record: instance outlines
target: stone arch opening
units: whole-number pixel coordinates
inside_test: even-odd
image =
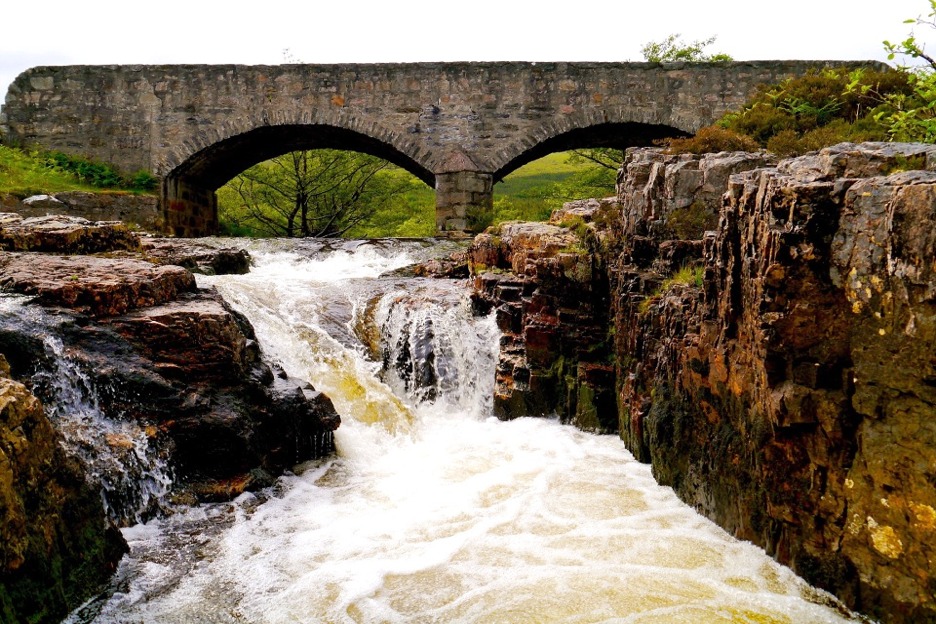
[[[218,218],[216,190],[239,173],[258,163],[292,151],[322,149],[337,149],[355,151],[382,158],[412,174],[432,188],[435,188],[435,175],[426,167],[388,143],[346,128],[319,124],[299,125],[261,126],[216,142],[197,151],[164,176],[161,192],[161,201],[165,230],[177,236],[199,236],[217,233]]]
[[[552,153],[578,149],[609,147],[622,150],[628,147],[647,146],[653,145],[654,141],[665,138],[691,136],[687,132],[668,125],[633,122],[605,122],[569,130],[544,139],[513,157],[493,172],[494,181],[499,181],[513,171],[526,164]]]

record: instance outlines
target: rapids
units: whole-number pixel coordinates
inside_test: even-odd
[[[857,621],[830,597],[808,585],[752,545],[735,540],[654,482],[648,466],[636,462],[616,437],[587,434],[545,418],[499,422],[490,415],[498,335],[492,318],[472,318],[463,282],[406,277],[394,270],[440,252],[439,242],[415,241],[326,244],[314,242],[269,241],[248,243],[256,264],[249,275],[199,278],[200,286],[213,286],[253,323],[266,357],[329,395],[342,416],[334,457],[299,466],[270,489],[227,503],[188,508],[123,530],[132,552],[125,557],[109,594],[72,614],[67,622],[129,623],[448,622],[808,623]]]

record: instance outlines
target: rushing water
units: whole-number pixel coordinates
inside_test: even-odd
[[[253,322],[266,356],[331,396],[344,421],[336,435],[337,457],[302,465],[267,492],[244,495],[232,503],[196,507],[123,530],[133,551],[122,563],[112,596],[105,603],[90,605],[69,619],[104,623],[509,622],[758,622],[794,623],[850,621],[844,611],[751,545],[733,539],[679,501],[670,489],[655,485],[648,466],[635,462],[616,437],[586,434],[544,418],[500,422],[489,415],[498,335],[491,319],[471,317],[462,283],[381,276],[428,253],[425,243],[352,244],[324,250],[311,243],[265,242],[250,249],[257,262],[251,274],[199,280],[215,287]]]
[[[0,299],[0,312],[8,323],[15,320],[25,325],[41,339],[50,368],[38,371],[32,380],[34,387],[41,388],[47,415],[61,434],[66,451],[83,464],[87,480],[100,492],[103,506],[109,517],[120,525],[133,524],[151,517],[165,507],[172,481],[170,468],[151,443],[152,432],[130,420],[110,418],[104,415],[97,389],[81,364],[70,357],[61,340],[55,336],[59,326],[41,308],[27,304],[28,297],[4,295]]]

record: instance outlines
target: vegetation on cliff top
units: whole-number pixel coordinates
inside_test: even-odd
[[[789,79],[778,85],[765,85],[740,111],[728,113],[713,125],[702,129],[692,138],[666,140],[667,149],[674,153],[748,150],[754,147],[766,149],[780,156],[796,155],[842,142],[883,141],[936,142],[936,59],[926,53],[923,42],[912,32],[900,43],[883,42],[891,60],[898,55],[914,61],[925,61],[923,66],[900,66],[896,69],[861,68],[855,69],[838,68],[818,70],[801,77]],[[926,15],[905,22],[936,29],[936,0],[928,0],[930,12]],[[706,45],[712,41],[694,43]]]

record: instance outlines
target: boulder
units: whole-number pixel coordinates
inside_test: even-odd
[[[211,245],[197,239],[145,238],[141,242],[146,260],[162,265],[167,264],[181,266],[193,272],[209,275],[246,274],[250,269],[250,255],[246,250],[228,246],[219,246]]]
[[[104,258],[91,256],[58,256],[39,254],[8,253],[0,257],[0,289],[33,296],[42,305],[61,306],[98,316],[111,316],[142,307],[155,305],[175,299],[181,293],[194,291],[195,287],[194,277],[189,271],[177,266],[157,266],[141,260]]]

